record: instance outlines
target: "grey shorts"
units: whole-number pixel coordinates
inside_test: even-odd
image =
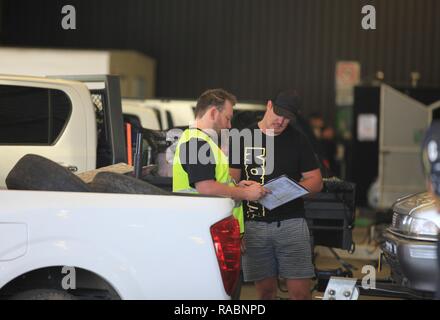
[[[301,218],[270,223],[254,221],[247,221],[245,224],[245,230],[244,239],[246,247],[246,251],[242,258],[242,263],[245,281],[252,282],[271,277],[281,277],[287,279],[309,279],[314,277],[314,267],[312,263],[312,257],[309,230],[305,219]]]

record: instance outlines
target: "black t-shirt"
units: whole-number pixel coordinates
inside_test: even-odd
[[[195,183],[208,180],[215,180],[215,167],[216,169],[215,159],[211,151],[209,144],[204,140],[194,138],[180,145],[180,160],[183,168],[187,173],[189,177],[189,182],[191,187],[195,188]]]
[[[301,132],[290,126],[283,131],[280,135],[272,137],[268,137],[258,128],[258,124],[254,124],[249,128],[253,131],[256,130],[260,135],[261,139],[253,135],[252,142],[246,143],[244,138],[241,138],[240,148],[239,163],[237,163],[237,158],[233,153],[235,148],[234,143],[230,142],[230,167],[233,168],[241,169],[241,179],[256,181],[263,185],[269,181],[282,175],[286,175],[297,182],[302,178],[302,173],[312,171],[319,168],[316,157],[308,140]],[[243,201],[244,216],[246,220],[266,221],[267,222],[280,221],[293,218],[304,218],[304,202],[301,197],[272,210],[269,210],[257,202]],[[273,148],[267,143],[273,141]]]

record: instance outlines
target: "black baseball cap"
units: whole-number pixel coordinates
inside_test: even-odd
[[[426,133],[423,141],[422,150],[422,163],[425,175],[432,187],[432,191],[438,196],[440,196],[440,121],[434,121],[429,128]]]
[[[294,120],[301,108],[302,102],[296,90],[290,90],[279,93],[276,99],[272,100],[273,105],[275,114]]]

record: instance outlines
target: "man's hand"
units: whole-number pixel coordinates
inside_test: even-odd
[[[250,186],[254,184],[261,185],[258,182],[249,180],[244,180],[240,181],[237,185],[237,186],[242,187],[246,187]]]
[[[256,183],[255,184],[251,184],[247,186],[239,187],[243,189],[244,195],[245,200],[252,201],[256,201],[265,196],[269,191],[261,186],[260,184]]]

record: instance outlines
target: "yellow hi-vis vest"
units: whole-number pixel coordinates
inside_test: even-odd
[[[189,181],[189,177],[186,171],[184,170],[180,160],[180,146],[192,139],[197,139],[205,141],[208,143],[215,160],[216,167],[215,168],[215,178],[217,182],[231,186],[234,186],[233,180],[229,173],[229,165],[228,158],[213,140],[205,133],[198,129],[189,128],[185,130],[177,143],[176,150],[173,161],[173,192],[186,192],[197,193],[196,189],[191,187]],[[240,227],[240,233],[244,233],[244,222],[242,205],[240,204],[233,209],[233,215],[238,220]]]

